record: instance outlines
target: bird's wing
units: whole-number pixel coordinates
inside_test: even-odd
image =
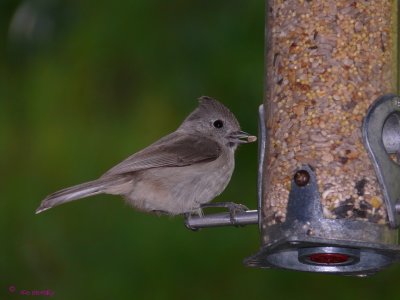
[[[161,139],[155,143],[129,157],[106,172],[103,176],[118,175],[145,169],[161,167],[177,167],[190,165],[196,163],[210,161],[217,159],[221,153],[221,148],[218,143],[208,138],[196,135],[192,135],[174,132]]]

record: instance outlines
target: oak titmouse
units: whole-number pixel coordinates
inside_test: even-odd
[[[223,105],[212,98],[203,96],[199,100],[199,105],[184,121],[176,131],[162,138],[146,148],[134,154],[112,168],[98,179],[61,190],[46,197],[36,211],[38,213],[64,203],[102,193],[120,195],[130,204],[137,209],[148,212],[162,212],[172,215],[196,212],[202,205],[209,202],[223,191],[230,180],[234,167],[234,152],[239,144],[253,142],[257,138],[240,130],[240,126],[235,116]]]

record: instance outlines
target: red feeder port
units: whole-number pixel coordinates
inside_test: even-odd
[[[349,261],[349,256],[345,254],[335,253],[317,253],[309,255],[309,260],[315,263],[322,264],[341,264]]]

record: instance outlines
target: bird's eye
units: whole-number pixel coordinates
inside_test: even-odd
[[[216,128],[222,128],[224,124],[222,120],[216,120],[215,122],[214,120],[213,126]]]

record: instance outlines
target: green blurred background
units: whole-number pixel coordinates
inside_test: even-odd
[[[370,278],[362,279],[274,270],[249,269],[242,265],[242,259],[258,250],[259,240],[257,227],[211,229],[191,232],[184,228],[182,218],[158,217],[137,212],[129,208],[118,197],[106,195],[71,203],[38,215],[34,211],[44,196],[60,188],[96,178],[114,164],[176,128],[187,114],[197,106],[196,98],[202,95],[214,96],[230,107],[240,121],[243,129],[252,133],[257,132],[257,107],[262,102],[263,84],[264,0],[220,0],[214,1],[162,0],[72,1],[53,0],[23,1],[0,0],[0,299],[20,299],[29,297],[16,295],[19,290],[53,290],[57,299],[333,299],[396,299],[400,274],[400,264]],[[252,208],[256,208],[257,148],[254,144],[241,147],[237,154],[237,166],[230,185],[217,200],[240,202]],[[16,293],[8,292],[9,286],[15,286]]]

